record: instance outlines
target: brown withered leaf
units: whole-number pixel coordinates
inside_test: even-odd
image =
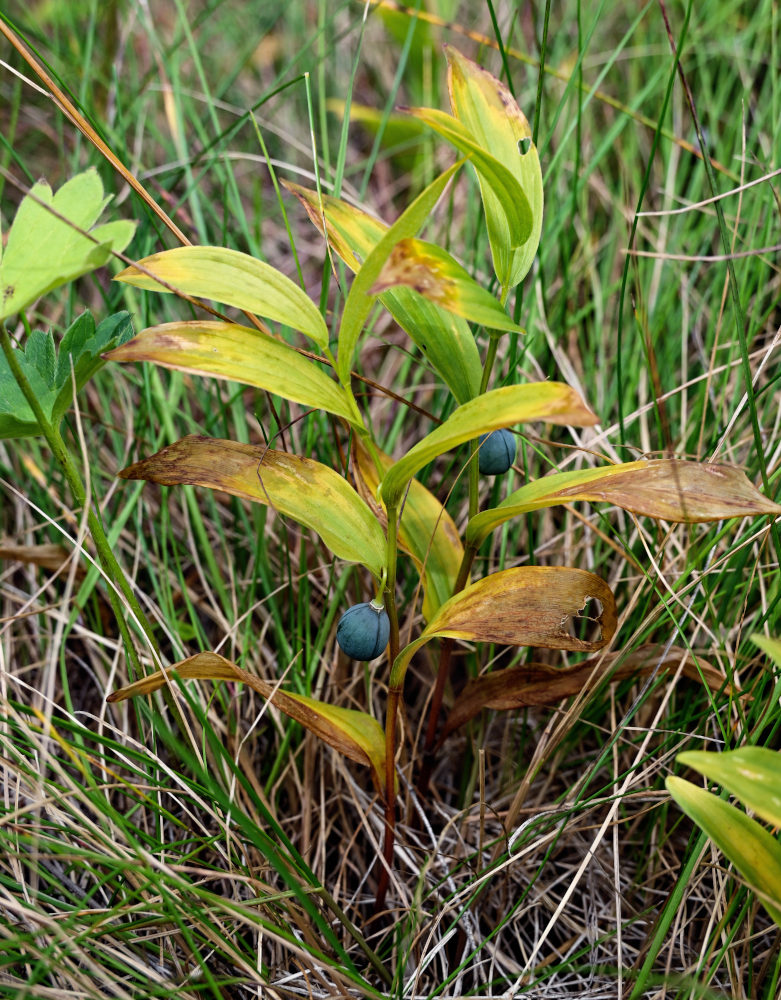
[[[609,674],[611,683],[631,677],[645,676],[658,669],[662,672],[677,669],[681,663],[684,676],[694,680],[703,680],[711,690],[718,691],[728,683],[724,674],[701,658],[696,659],[685,649],[672,647],[665,653],[664,648],[655,644],[647,644],[627,655],[618,652],[592,657],[568,668],[559,668],[539,663],[517,666],[471,679],[456,700],[444,726],[439,743],[484,709],[505,710],[527,707],[556,705],[561,699],[575,695],[587,684],[593,686]],[[623,662],[614,667],[620,657]]]
[[[202,652],[182,661],[164,671],[159,671],[112,693],[106,700],[112,703],[150,693],[162,687],[176,674],[180,679],[229,680],[244,683],[270,702],[279,710],[298,722],[334,749],[350,759],[371,768],[373,779],[378,790],[383,787],[385,771],[385,737],[381,726],[373,717],[365,713],[335,706],[301,695],[284,691],[265,681],[244,671],[231,661],[214,652]]]
[[[49,543],[37,545],[26,545],[0,544],[0,559],[15,561],[36,565],[44,569],[55,571],[60,570],[70,555],[69,550],[60,544]],[[77,571],[77,577],[84,577],[85,571],[80,567]]]

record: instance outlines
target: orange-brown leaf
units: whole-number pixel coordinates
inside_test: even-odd
[[[728,683],[724,674],[701,658],[695,658],[685,650],[673,646],[665,652],[662,646],[648,644],[627,655],[617,652],[589,658],[571,667],[559,668],[539,663],[518,666],[470,679],[454,704],[440,737],[441,741],[484,709],[505,710],[526,707],[556,705],[561,699],[575,695],[585,686],[593,687],[606,677],[612,682],[635,676],[645,676],[657,670],[664,672],[677,669],[682,663],[683,675],[694,680],[703,680],[711,690],[718,691]]]

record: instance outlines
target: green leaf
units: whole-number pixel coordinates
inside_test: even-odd
[[[453,113],[484,149],[491,151],[514,175],[527,197],[532,217],[531,235],[519,249],[509,249],[500,241],[501,230],[489,222],[489,235],[496,274],[506,286],[516,286],[529,271],[539,246],[543,214],[543,183],[538,151],[532,141],[532,130],[509,90],[495,77],[447,44],[445,50],[448,61],[448,85]],[[490,221],[500,210],[494,193],[481,179],[481,191],[487,217]]]
[[[381,294],[380,301],[420,350],[450,390],[458,403],[463,403],[478,395],[481,381],[482,365],[472,332],[464,319],[441,309],[403,285]],[[313,223],[328,240],[330,246],[353,271],[360,269],[360,260],[365,259],[387,230],[387,226],[360,210],[339,199],[324,195],[320,198],[317,193],[286,181],[286,186],[298,197]]]
[[[401,239],[415,235],[427,219],[451,178],[462,165],[463,161],[455,164],[432,182],[407,208],[373,248],[356,274],[345,304],[340,327],[337,369],[341,382],[347,384],[358,339],[374,302],[370,291],[392,249]]]
[[[170,486],[183,484],[207,487],[265,505],[315,531],[338,558],[365,565],[379,580],[385,563],[386,542],[376,517],[352,487],[333,469],[316,461],[273,449],[195,435],[190,435],[121,471],[120,478],[145,480]]]
[[[509,495],[497,507],[480,512],[468,523],[466,537],[471,545],[479,547],[490,532],[509,519],[539,508],[578,501],[610,503],[637,514],[675,522],[706,522],[730,517],[780,514],[781,507],[756,490],[741,470],[727,466],[670,460],[640,460],[613,466],[557,473],[525,485]]]
[[[509,286],[512,275],[511,271],[512,253],[532,238],[534,221],[529,200],[514,173],[487,150],[457,118],[433,108],[406,109],[425,123],[469,158],[478,175],[486,214],[486,220],[492,251],[495,246],[504,270],[497,268],[497,276],[503,287]]]
[[[755,746],[747,746],[734,750],[721,752],[689,751],[679,754],[677,758],[678,763],[694,769],[712,781],[721,785],[761,818],[774,825],[781,827],[781,755],[776,751]]]
[[[246,254],[225,248],[206,246],[183,246],[164,251],[145,258],[117,275],[116,279],[143,289],[166,293],[175,291],[229,305],[289,326],[307,335],[321,347],[328,347],[328,330],[319,310],[299,286],[273,267]],[[148,274],[140,271],[141,266],[169,286],[165,287]]]
[[[682,810],[701,827],[733,864],[758,896],[776,924],[781,928],[781,845],[759,824],[733,805],[681,778],[669,775],[666,780],[666,788]]]
[[[133,332],[129,314],[124,311],[105,318],[96,328],[92,317],[88,311],[79,316],[65,333],[57,352],[52,334],[37,330],[30,335],[24,348],[15,350],[15,355],[48,420],[57,426],[73,402],[73,387],[71,379],[71,363],[75,376],[77,393],[104,364],[101,353],[128,340]],[[11,371],[4,353],[0,352],[0,439],[39,435],[42,431]]]
[[[500,388],[488,392],[460,406],[446,421],[420,441],[387,471],[382,483],[382,496],[387,506],[397,506],[409,480],[422,468],[436,457],[481,434],[525,421],[539,420],[563,425],[590,426],[599,422],[577,393],[564,383],[542,382]]]
[[[385,739],[383,729],[375,719],[366,713],[334,706],[299,694],[285,691],[241,669],[237,665],[216,653],[204,652],[191,657],[165,670],[159,671],[112,693],[107,700],[111,703],[154,692],[169,683],[177,675],[180,679],[223,680],[236,681],[246,684],[282,712],[298,722],[340,753],[357,762],[371,768],[373,780],[378,791],[384,788],[385,766]]]
[[[761,634],[754,634],[749,638],[770,657],[777,666],[781,667],[781,640],[765,636]]]
[[[526,332],[512,320],[498,301],[485,289],[446,251],[434,244],[411,238],[400,241],[393,249],[371,290],[375,295],[395,286],[406,286],[443,309],[492,329],[522,333]]]
[[[0,320],[14,315],[51,290],[107,263],[113,253],[123,251],[133,237],[135,222],[119,221],[93,229],[91,236],[86,235],[110,199],[104,197],[102,183],[94,167],[70,179],[54,195],[46,181],[38,181],[20,204],[8,235],[8,240],[0,265]]]
[[[352,398],[345,389],[330,378],[313,362],[302,356],[289,345],[255,329],[217,321],[196,321],[164,324],[146,329],[120,348],[107,354],[107,360],[124,361],[149,361],[172,369],[229,380],[257,387],[307,406],[328,411],[363,429],[363,422]]]

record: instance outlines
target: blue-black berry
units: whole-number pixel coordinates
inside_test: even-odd
[[[337,642],[345,654],[356,660],[371,660],[379,656],[388,644],[390,633],[390,623],[388,615],[383,606],[373,602],[361,603],[348,609],[341,617],[337,627]]]
[[[501,429],[479,437],[478,467],[481,474],[489,476],[495,476],[507,472],[514,462],[516,455],[516,437],[509,429]]]

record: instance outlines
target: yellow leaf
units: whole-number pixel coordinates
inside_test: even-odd
[[[244,253],[220,247],[202,246],[181,246],[149,256],[121,272],[116,279],[140,288],[163,293],[175,291],[229,305],[287,325],[307,335],[322,347],[328,346],[328,329],[318,309],[301,288],[275,268]]]
[[[511,518],[536,509],[575,501],[606,502],[638,514],[675,522],[707,522],[732,517],[781,514],[781,507],[756,490],[741,470],[729,466],[669,460],[640,461],[623,464],[554,474],[525,485],[511,494],[497,507],[481,512],[470,520],[465,537],[471,545],[478,547],[491,531]]]
[[[394,506],[398,504],[409,480],[422,468],[436,457],[481,434],[526,421],[544,421],[556,424],[586,426],[594,425],[598,420],[575,391],[565,384],[553,382],[541,382],[498,388],[483,394],[457,408],[447,420],[421,440],[387,471],[382,483],[382,496],[387,505]]]
[[[386,548],[384,535],[373,513],[352,487],[334,470],[318,462],[281,451],[224,440],[190,435],[119,472],[121,478],[146,480],[166,485],[189,484],[220,490],[270,507],[315,531],[338,558],[363,564],[379,579],[385,562]]]
[[[298,722],[346,757],[371,768],[373,780],[378,791],[384,787],[385,769],[385,737],[381,726],[374,718],[365,713],[333,706],[302,695],[286,692],[248,673],[229,660],[213,652],[203,652],[182,661],[164,671],[159,671],[111,694],[106,700],[113,702],[151,693],[171,681],[174,676],[185,679],[238,681],[249,686],[281,711]]]
[[[461,640],[584,651],[601,649],[614,635],[617,624],[616,606],[612,592],[606,583],[594,574],[579,569],[552,567],[520,567],[495,573],[483,578],[452,597],[440,607],[419,638],[400,652],[392,668],[391,687],[399,688],[414,651],[434,637],[447,637]],[[597,638],[582,638],[576,633],[587,623],[589,633],[598,628]],[[600,604],[596,617],[581,614],[591,602]]]
[[[496,273],[502,283],[511,287],[519,283],[530,269],[539,245],[543,213],[543,184],[538,152],[531,139],[532,133],[527,120],[507,87],[495,77],[447,44],[445,50],[448,62],[448,85],[453,113],[481,145],[505,165],[517,180],[527,199],[531,216],[531,234],[519,249],[514,249],[503,244],[500,238],[501,230],[490,226],[490,218],[499,211],[494,193],[481,179],[481,191],[489,223],[489,234]]]
[[[163,324],[146,329],[120,347],[105,354],[104,359],[119,361],[147,361],[180,371],[235,381],[260,388],[306,406],[329,411],[363,430],[363,421],[352,398],[345,389],[327,375],[313,362],[305,358],[288,345],[264,333],[244,326],[214,321],[195,321]]]

